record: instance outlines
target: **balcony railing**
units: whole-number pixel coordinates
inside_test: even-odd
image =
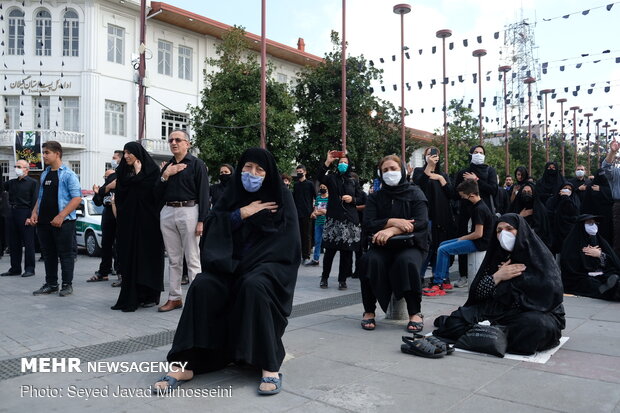
[[[141,142],[143,147],[152,155],[170,155],[170,149],[168,144],[166,140],[160,139],[143,139]]]
[[[78,149],[85,149],[85,133],[60,130],[38,130],[41,134],[41,143],[52,140],[58,141],[63,147],[69,149],[73,148]],[[0,130],[0,147],[12,147],[14,142],[16,130]]]

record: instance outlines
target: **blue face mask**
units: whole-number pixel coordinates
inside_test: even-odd
[[[246,191],[253,193],[258,191],[261,187],[264,179],[263,177],[254,175],[248,172],[242,172],[241,177],[241,181],[243,186]]]
[[[339,163],[338,166],[338,171],[343,174],[348,170],[349,165],[345,163]]]

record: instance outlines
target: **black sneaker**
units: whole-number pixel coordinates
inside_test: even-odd
[[[63,284],[61,289],[58,295],[62,297],[70,295],[73,293],[73,289],[71,284]]]
[[[328,283],[327,279],[323,278],[322,278],[320,282],[320,288],[324,289],[328,288]]]
[[[346,282],[339,282],[339,285],[338,290],[346,290],[348,288]]]
[[[46,283],[39,289],[33,292],[33,295],[37,296],[38,295],[45,295],[54,293],[58,292],[59,287],[57,286],[59,285],[53,286],[51,286]]]

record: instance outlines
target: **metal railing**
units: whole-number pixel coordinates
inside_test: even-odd
[[[42,143],[47,141],[54,140],[62,144],[63,146],[77,148],[85,148],[85,134],[78,132],[59,130],[36,130],[41,133],[41,141]],[[0,146],[8,146],[12,148],[17,130],[6,129],[4,130],[0,130]]]

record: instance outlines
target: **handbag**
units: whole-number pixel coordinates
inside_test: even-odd
[[[379,247],[391,249],[399,249],[410,248],[415,246],[415,237],[413,233],[406,234],[402,234],[393,236],[389,238],[385,245],[379,245],[375,243],[372,243],[372,239],[373,235],[369,236],[369,243],[375,247]]]
[[[455,347],[457,348],[482,353],[493,355],[499,357],[504,357],[507,347],[507,335],[505,330],[499,326],[495,325],[484,325],[476,324],[457,340]]]

